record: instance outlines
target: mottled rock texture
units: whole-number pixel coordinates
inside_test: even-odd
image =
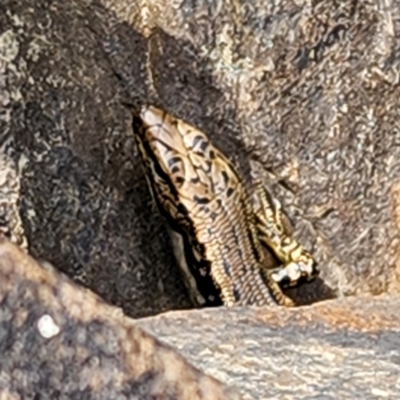
[[[240,396],[232,390],[226,388],[219,382],[191,366],[179,355],[144,332],[131,320],[123,315],[122,311],[106,304],[91,292],[72,283],[49,265],[46,270],[5,239],[0,240],[0,399],[125,399],[140,400],[144,399],[187,400],[239,400]]]
[[[400,296],[390,297],[386,295],[367,300],[361,297],[332,300],[296,309],[278,308],[253,309],[249,308],[194,310],[187,312],[177,311],[137,321],[140,326],[177,350],[193,364],[212,376],[238,388],[243,394],[244,399],[305,400],[356,400],[400,399]]]
[[[274,308],[244,308],[177,311],[135,321],[123,316],[122,311],[106,304],[91,292],[76,285],[49,265],[41,266],[9,242],[0,239],[0,399],[118,399],[153,400],[240,399],[239,391],[245,399],[297,400],[324,399],[355,400],[397,399],[400,395],[400,297],[350,298],[330,301],[296,309]],[[228,389],[219,380],[232,387]]]
[[[305,301],[327,297],[327,287],[335,295],[394,293],[399,291],[400,159],[399,102],[400,0],[249,1],[107,0],[54,1],[1,0],[0,11],[0,147],[20,179],[19,210],[32,255],[50,262],[135,317],[191,306],[175,265],[163,220],[153,208],[132,137],[129,112],[120,105],[120,99],[132,98],[145,103],[154,103],[205,130],[246,176],[249,160],[261,170],[267,184],[283,204],[294,224],[297,237],[316,255],[326,287],[319,282],[303,287],[296,296]]]

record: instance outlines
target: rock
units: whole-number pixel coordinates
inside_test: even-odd
[[[0,152],[0,234],[6,237],[26,251],[28,246],[22,221],[21,221],[18,204],[19,199],[20,185],[19,177],[14,163],[5,154]]]
[[[47,269],[40,266],[31,258],[3,238],[0,242],[0,355],[0,399],[24,399],[28,398],[57,399],[71,398],[82,399],[202,399],[217,400],[240,399],[239,395],[187,363],[181,356],[140,329],[133,320],[124,317],[121,310],[106,304],[89,290],[79,287],[47,264]]]
[[[244,399],[291,399],[298,400],[315,398],[352,400],[358,398],[373,400],[380,398],[398,399],[400,393],[399,377],[400,369],[400,297],[344,298],[295,309],[277,308],[222,308],[171,312],[158,316],[135,321],[123,316],[121,310],[106,304],[89,290],[79,287],[48,264],[41,266],[5,239],[0,239],[0,371],[0,399],[36,398],[147,399],[239,399],[241,391]],[[225,387],[220,381],[236,389]]]
[[[163,220],[153,208],[133,140],[129,113],[119,102],[126,97],[157,105],[203,129],[236,164],[245,178],[250,160],[261,172],[266,184],[279,199],[293,221],[297,239],[314,253],[322,269],[321,280],[301,288],[294,296],[303,304],[337,295],[399,293],[399,231],[400,133],[397,127],[400,92],[398,83],[399,59],[399,0],[377,6],[377,1],[307,2],[214,2],[97,0],[69,2],[54,0],[49,8],[47,1],[3,0],[0,5],[0,149],[11,160],[20,180],[19,213],[33,256],[47,259],[70,276],[101,294],[107,301],[122,306],[127,314],[137,317],[191,306],[177,270]]]
[[[392,297],[342,299],[296,309],[221,309],[171,313],[138,323],[183,353],[196,366],[241,390],[245,398],[362,398],[399,397],[399,321],[400,133],[398,129],[399,90],[399,0],[387,2],[364,1],[274,2],[213,2],[97,0],[89,1],[2,0],[0,8],[0,232],[38,258],[47,260],[135,318],[191,306],[177,270],[163,220],[153,207],[133,141],[129,113],[120,103],[127,98],[158,105],[204,130],[233,161],[245,179],[250,167],[259,169],[268,187],[280,199],[293,222],[296,235],[316,256],[322,270],[321,279],[291,294],[302,304],[333,296],[391,293]],[[0,398],[32,397],[39,386],[46,396],[108,398],[164,394],[164,398],[203,398],[237,398],[236,394],[187,364],[180,356],[143,332],[128,318],[50,269],[46,271],[2,238],[0,244],[0,354]]]
[[[129,115],[119,103],[121,88],[94,28],[115,19],[111,11],[99,6],[95,10],[82,2],[65,2],[57,0],[49,7],[47,1],[6,1],[0,3],[0,42],[6,45],[0,47],[0,148],[20,181],[17,203],[29,245],[29,251],[34,257],[47,260],[76,280],[93,289],[109,302],[123,306],[126,312],[134,316],[147,315],[174,308],[191,307],[190,303],[176,267],[163,220],[154,209],[133,141]],[[144,40],[121,21],[129,51],[124,50],[123,54],[134,54],[140,47],[144,58]],[[137,59],[129,72],[144,80],[143,64]]]
[[[162,315],[139,320],[138,325],[165,343],[172,346],[202,371],[240,390],[244,399],[289,399],[298,400],[319,399],[364,400],[397,399],[400,395],[400,331],[400,296],[390,297],[386,295],[373,298],[347,298],[337,299],[295,309],[281,308],[245,308],[215,309],[169,312]]]

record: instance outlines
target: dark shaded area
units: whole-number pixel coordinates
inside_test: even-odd
[[[1,4],[2,10],[26,16],[31,23],[18,38],[20,49],[17,60],[26,60],[25,80],[32,81],[8,86],[21,92],[22,99],[8,105],[12,112],[8,129],[13,144],[12,155],[16,163],[23,157],[27,161],[21,174],[21,212],[32,255],[51,261],[69,275],[97,292],[110,302],[123,306],[127,313],[134,316],[148,315],[174,308],[191,307],[174,261],[163,220],[152,203],[133,139],[129,114],[119,102],[126,94],[106,57],[97,33],[110,21],[117,22],[113,13],[98,7],[91,9],[74,2],[53,2],[51,7],[46,7],[47,2],[37,2],[33,5],[10,1]],[[145,89],[144,67],[146,42],[140,35],[123,23],[117,23],[109,40],[111,50],[113,41],[126,43],[125,54],[133,55],[124,66],[132,76],[136,76],[135,95],[140,96]],[[38,54],[34,61],[29,57],[34,37],[47,37],[48,44],[39,43]],[[1,30],[12,29],[12,20],[8,18]]]

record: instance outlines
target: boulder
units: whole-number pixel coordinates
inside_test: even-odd
[[[217,400],[240,399],[240,395],[192,366],[168,346],[164,345],[137,326],[134,321],[124,316],[122,310],[108,305],[89,290],[76,285],[47,263],[43,268],[16,246],[1,238],[0,246],[0,399],[72,399],[146,399]]]
[[[294,309],[276,307],[254,308],[221,308],[170,312],[157,316],[134,320],[124,316],[121,309],[108,305],[90,291],[75,284],[48,263],[39,264],[5,239],[0,239],[0,365],[0,399],[50,398],[105,399],[210,399],[289,399],[304,400],[312,398],[351,400],[358,398],[373,400],[380,398],[399,398],[400,338],[399,296],[378,296],[368,299],[360,297],[337,299]]]
[[[399,59],[398,22],[399,0],[378,7],[376,1],[321,1],[315,4],[304,1],[271,3],[200,2],[144,0],[51,1],[3,0],[0,5],[0,150],[17,181],[12,204],[0,219],[18,221],[9,236],[22,244],[28,241],[31,255],[49,260],[73,279],[89,287],[134,317],[156,314],[166,310],[192,307],[176,267],[164,222],[153,206],[132,134],[129,112],[119,103],[126,98],[157,105],[203,129],[233,161],[245,179],[250,167],[258,168],[265,183],[283,205],[293,223],[296,237],[314,253],[322,271],[320,280],[293,293],[301,304],[339,295],[399,293],[399,218],[400,134],[397,127],[400,92],[398,83]]]
[[[351,297],[326,301],[295,309],[281,308],[240,308],[176,311],[138,320],[138,325],[178,351],[191,363],[206,373],[241,391],[244,399],[291,399],[295,400],[326,399],[355,400],[395,399],[400,397],[400,318],[398,310],[400,306],[400,296],[383,295],[370,299],[359,297]]]

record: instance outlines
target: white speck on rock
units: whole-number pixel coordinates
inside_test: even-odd
[[[371,388],[371,394],[375,395],[375,396],[388,398],[390,394],[387,392],[378,388]]]
[[[46,314],[40,318],[37,324],[37,329],[38,327],[39,332],[44,338],[49,339],[57,335],[60,331],[60,327],[56,324],[51,316]]]

